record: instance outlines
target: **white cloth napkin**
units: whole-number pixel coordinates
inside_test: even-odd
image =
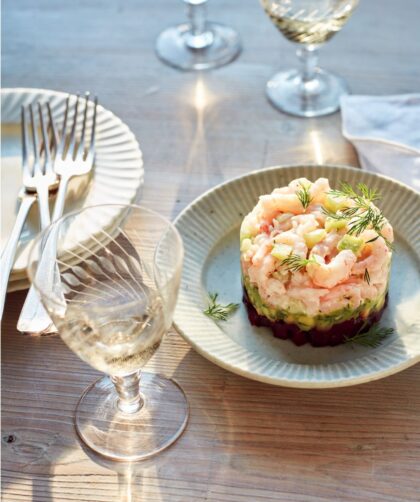
[[[407,95],[384,96],[346,96],[341,99],[342,126],[343,134],[356,148],[362,168],[380,173],[397,179],[420,191],[420,94],[405,94]]]

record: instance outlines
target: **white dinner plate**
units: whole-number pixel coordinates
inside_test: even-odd
[[[65,213],[87,206],[103,204],[130,204],[135,200],[143,180],[143,168],[142,155],[134,135],[125,124],[112,113],[98,105],[97,114],[96,139],[96,156],[94,168],[89,175],[73,178],[69,186],[66,200]],[[1,89],[1,106],[2,110],[1,125],[1,176],[2,186],[1,209],[1,248],[4,248],[15,220],[15,216],[19,206],[18,195],[21,185],[21,151],[20,120],[21,106],[38,102],[50,102],[56,123],[61,128],[68,93],[36,89],[17,89]],[[31,210],[21,236],[14,267],[11,273],[8,291],[28,288],[26,273],[30,243],[39,231],[38,209],[36,203]],[[105,228],[110,229],[120,216],[120,210],[115,209],[99,215],[96,225],[98,230]],[[79,228],[81,242],[88,246],[88,237]],[[89,232],[94,232],[95,228],[89,226]],[[55,197],[51,197],[51,207]]]
[[[249,378],[277,385],[308,388],[340,387],[362,383],[388,376],[412,365],[420,360],[420,195],[408,187],[392,179],[354,168],[339,166],[287,166],[270,168],[254,172],[215,187],[198,198],[180,214],[175,223],[184,240],[185,254],[183,274],[174,320],[177,328],[184,337],[200,354],[224,368]],[[383,197],[379,205],[393,226],[395,233],[395,246],[389,294],[389,303],[382,317],[381,325],[394,328],[395,332],[374,349],[348,344],[333,347],[317,348],[307,345],[297,347],[289,340],[275,339],[267,328],[257,328],[250,325],[242,299],[239,253],[239,229],[242,219],[255,205],[260,195],[270,193],[274,188],[286,185],[299,176],[314,180],[320,177],[327,177],[332,187],[338,187],[342,180],[354,185],[361,182],[380,191]],[[233,302],[241,304],[238,310],[227,322],[217,322],[204,315],[208,292],[218,292],[221,304]]]

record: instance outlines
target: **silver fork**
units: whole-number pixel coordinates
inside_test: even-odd
[[[94,98],[91,132],[89,146],[85,148],[85,142],[87,121],[89,106],[89,93],[86,93],[81,136],[78,144],[76,141],[76,130],[80,96],[77,95],[73,120],[67,149],[67,125],[69,108],[70,96],[67,99],[63,125],[63,129],[54,164],[55,173],[60,176],[60,184],[54,209],[52,221],[56,221],[63,213],[68,183],[72,177],[86,174],[90,172],[94,163],[95,151],[94,147],[95,143],[96,121],[97,97]]]
[[[56,221],[63,213],[68,183],[72,177],[88,173],[93,168],[95,153],[94,147],[95,141],[97,100],[95,96],[89,146],[85,148],[87,121],[89,106],[89,93],[86,92],[81,135],[80,140],[76,141],[76,133],[80,96],[77,96],[69,139],[67,132],[67,124],[69,116],[70,102],[70,95],[67,99],[62,131],[54,162],[54,172],[60,176],[60,183],[54,208],[52,221]],[[43,307],[37,294],[32,286],[29,292],[20,315],[17,326],[18,331],[41,334],[55,332],[56,328]],[[48,260],[41,260],[37,274],[46,274],[49,272],[43,268],[48,265]]]
[[[49,139],[46,130],[41,103],[38,103],[38,110],[40,119],[42,136],[42,148],[44,152],[44,162],[41,161],[39,142],[32,103],[29,107],[31,128],[30,133],[33,145],[33,157],[32,166],[29,152],[28,129],[25,109],[22,105],[21,113],[22,157],[23,188],[20,194],[21,202],[13,229],[6,246],[1,256],[0,309],[0,317],[2,317],[8,281],[15,257],[18,241],[29,211],[34,202],[38,199],[40,214],[41,225],[45,227],[49,224],[50,219],[48,203],[49,190],[57,185],[57,177],[52,169],[51,154],[49,146]]]

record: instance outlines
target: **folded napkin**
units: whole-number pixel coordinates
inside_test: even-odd
[[[420,94],[406,94],[408,95],[385,96],[344,96],[341,101],[342,124],[343,134],[356,148],[362,168],[380,173],[398,179],[420,192]]]

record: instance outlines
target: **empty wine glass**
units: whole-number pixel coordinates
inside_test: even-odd
[[[183,245],[177,230],[170,222],[156,213],[138,206],[103,205],[85,208],[65,216],[49,226],[33,244],[30,255],[29,275],[62,339],[72,351],[94,368],[107,374],[89,386],[80,398],[75,413],[75,427],[80,438],[96,452],[114,460],[136,460],[146,458],[166,448],[178,438],[186,426],[188,415],[188,404],[183,391],[175,381],[161,376],[140,371],[158,348],[164,334],[171,324],[179,286],[183,256]]]
[[[157,39],[156,50],[159,57],[167,64],[185,70],[206,70],[224,65],[232,61],[240,53],[241,45],[238,34],[231,28],[221,24],[207,21],[206,12],[207,0],[183,0],[187,8],[188,22],[164,30]]]
[[[272,21],[288,40],[300,44],[297,53],[301,63],[301,70],[291,70],[278,73],[271,78],[267,84],[266,91],[269,99],[274,106],[293,115],[309,117],[320,116],[332,113],[339,109],[341,95],[348,94],[348,88],[344,80],[340,77],[317,68],[318,54],[318,47],[329,39],[342,28],[358,4],[358,0],[261,0],[262,5]]]

